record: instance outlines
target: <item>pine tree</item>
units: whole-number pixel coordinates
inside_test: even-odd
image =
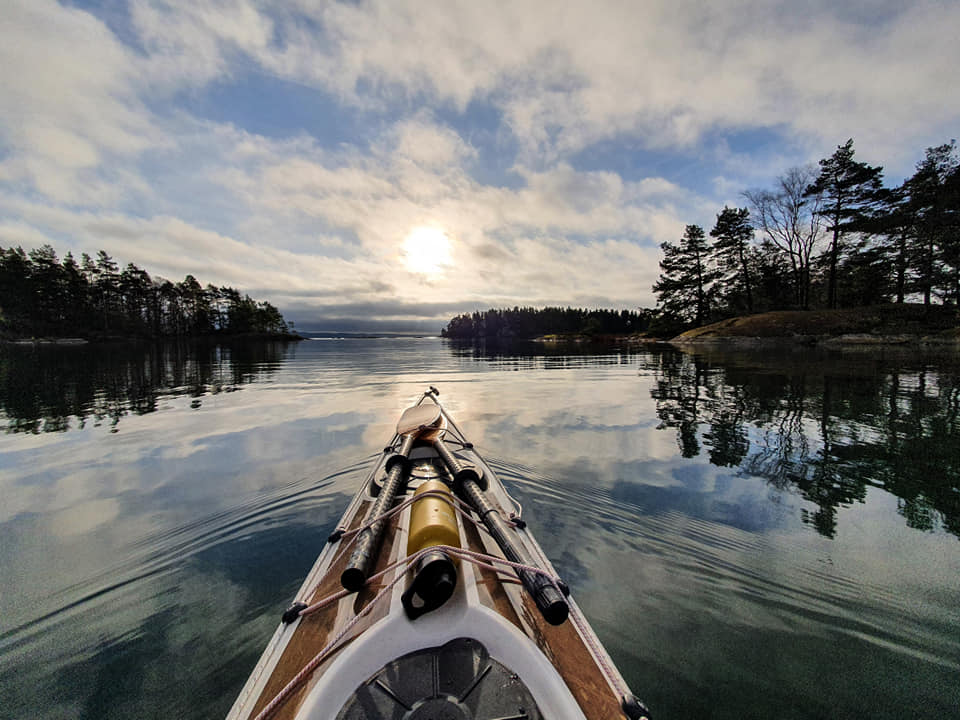
[[[892,275],[893,293],[898,304],[903,304],[907,293],[911,264],[910,229],[907,183],[895,188],[882,190],[878,195],[878,205],[869,223],[871,232],[879,238],[879,247],[883,254],[888,270]]]
[[[955,306],[960,310],[960,167],[955,167],[945,179],[942,189],[942,197],[944,202],[942,243],[941,250],[941,259],[945,266],[947,278],[946,295],[951,298]]]
[[[841,242],[845,234],[862,229],[869,210],[876,203],[877,194],[882,188],[882,167],[873,167],[861,162],[854,161],[853,138],[839,146],[832,156],[819,161],[820,172],[806,193],[810,195],[822,195],[824,205],[823,214],[829,221],[827,230],[833,234],[828,252],[829,264],[828,287],[828,304],[830,308],[837,308],[837,271],[839,258],[842,250]]]
[[[65,287],[66,319],[71,332],[76,332],[86,319],[85,314],[89,306],[88,287],[85,279],[72,253],[68,251],[62,263]]]
[[[928,148],[914,175],[904,183],[907,197],[905,204],[914,265],[918,278],[919,288],[923,293],[925,306],[931,304],[932,295],[938,287],[947,287],[954,284],[949,276],[960,259],[956,257],[957,229],[958,222],[957,175],[960,162],[957,157],[955,142]],[[946,295],[956,294],[947,289]]]
[[[731,286],[742,292],[746,302],[746,308],[749,313],[753,313],[753,300],[752,285],[748,263],[749,251],[754,232],[749,220],[749,210],[745,208],[735,209],[725,206],[722,212],[717,217],[716,226],[710,231],[710,236],[716,239],[713,246],[713,251],[718,263],[724,285]]]
[[[710,318],[710,306],[719,274],[713,266],[710,250],[703,229],[697,225],[688,225],[678,247],[666,241],[660,245],[665,257],[660,263],[661,274],[653,289],[665,314],[699,326],[705,323]]]

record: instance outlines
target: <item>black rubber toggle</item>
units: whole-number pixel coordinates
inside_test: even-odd
[[[474,446],[472,442],[464,442],[461,446],[465,449],[472,449]]]
[[[523,529],[527,527],[527,523],[521,518],[517,516],[512,512],[509,516],[515,527],[519,529]]]
[[[622,697],[621,707],[626,717],[632,720],[649,720],[650,717],[649,712],[645,705],[632,694],[629,694]]]
[[[295,602],[284,612],[281,619],[284,624],[290,624],[300,617],[300,612],[308,607],[307,603],[299,602]]]
[[[436,387],[431,385],[430,387],[429,385],[429,389],[432,394],[436,396],[439,396],[439,391]]]
[[[328,536],[327,542],[332,544],[339,541],[343,536],[346,531],[342,528],[338,528]]]

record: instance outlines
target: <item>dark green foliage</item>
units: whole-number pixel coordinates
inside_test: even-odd
[[[687,261],[681,245],[665,242],[660,245],[664,255],[660,263],[660,276],[652,291],[658,295],[658,308],[662,324],[675,325],[678,329],[691,325],[694,321],[695,315],[694,304],[691,300],[690,287],[687,276]]]
[[[960,255],[957,246],[960,229],[960,171],[955,142],[927,149],[925,159],[918,164],[915,174],[904,183],[906,235],[912,240],[914,263],[917,273],[918,290],[923,293],[924,303],[929,306],[933,295],[940,291],[955,302],[960,298]]]
[[[752,248],[752,259],[751,266],[754,270],[756,294],[755,311],[765,312],[771,310],[783,309],[795,307],[794,276],[789,267],[782,262],[782,255],[775,246],[764,240],[759,247]]]
[[[839,295],[840,304],[845,307],[852,307],[887,304],[896,296],[896,287],[894,278],[889,271],[888,261],[881,249],[876,247],[867,247],[844,258],[839,268],[840,275],[845,279]]]
[[[716,282],[720,276],[702,227],[688,224],[678,246],[663,242],[664,259],[660,262],[661,276],[652,291],[658,296],[658,304],[665,315],[699,326],[711,318],[711,306],[717,290]]]
[[[924,160],[917,164],[916,172],[899,187],[881,191],[877,209],[866,226],[875,234],[876,246],[884,253],[893,275],[897,302],[904,302],[908,293],[922,293],[924,303],[929,306],[935,297],[957,304],[960,299],[960,162],[957,157],[955,142],[926,149]]]
[[[960,166],[955,166],[951,172],[945,177],[941,190],[943,231],[940,238],[940,257],[945,267],[945,299],[951,300],[956,306],[960,308]]]
[[[653,331],[663,336],[721,318],[774,310],[833,308],[914,302],[921,294],[927,307],[936,301],[960,307],[960,162],[954,141],[927,150],[914,175],[897,188],[882,188],[882,168],[855,161],[852,138],[819,163],[819,172],[811,166],[791,168],[778,178],[773,189],[745,191],[752,210],[723,207],[710,234],[716,240],[711,248],[689,235],[692,225],[679,245],[664,243],[660,277],[653,288],[659,300]],[[758,230],[759,244],[752,235]]]
[[[645,331],[649,328],[651,317],[650,311],[639,311],[603,309],[593,310],[553,307],[540,308],[524,307],[515,307],[511,309],[493,309],[455,316],[441,332],[442,337],[457,339],[491,338],[506,339],[526,339],[549,334],[583,334],[587,335],[636,333]]]
[[[882,189],[882,167],[872,167],[864,163],[854,161],[853,138],[837,148],[832,156],[819,161],[820,173],[807,190],[807,195],[821,195],[823,202],[823,216],[828,224],[826,229],[833,234],[828,253],[828,307],[837,308],[837,271],[839,260],[843,252],[842,241],[845,235],[863,230]]]
[[[909,228],[910,220],[907,205],[907,191],[905,184],[893,189],[883,189],[879,194],[878,208],[867,224],[874,246],[883,254],[888,266],[896,302],[904,303],[913,280],[911,236]]]
[[[751,314],[754,310],[751,273],[749,265],[750,252],[754,231],[750,223],[748,208],[733,209],[726,206],[717,217],[717,221],[710,234],[715,240],[713,249],[721,276],[723,300],[726,306],[740,314],[744,311]]]
[[[268,302],[258,302],[230,287],[202,286],[191,274],[179,283],[154,278],[131,262],[121,272],[118,264],[104,251],[98,252],[96,262],[84,252],[80,265],[69,252],[61,263],[53,247],[46,245],[27,254],[20,248],[0,249],[0,334],[12,337],[138,337],[149,338],[200,335],[260,333],[271,334],[288,333],[288,327],[278,310]]]

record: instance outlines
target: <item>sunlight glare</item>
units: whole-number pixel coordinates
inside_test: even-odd
[[[403,244],[403,253],[406,266],[411,272],[429,275],[438,274],[451,265],[451,246],[450,239],[444,231],[436,227],[421,226],[413,229],[407,236]]]

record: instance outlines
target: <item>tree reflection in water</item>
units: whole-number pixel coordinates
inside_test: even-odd
[[[91,419],[95,425],[106,424],[115,432],[121,419],[129,414],[140,415],[156,411],[160,398],[175,396],[195,397],[194,407],[199,407],[201,397],[209,393],[230,392],[271,375],[295,349],[295,343],[235,341],[223,344],[196,342],[185,343],[88,345],[77,347],[0,345],[0,409],[6,433],[62,432],[74,428],[84,428]]]
[[[794,491],[817,507],[804,513],[803,519],[828,538],[836,535],[838,509],[864,500],[869,487],[881,488],[897,496],[899,511],[910,528],[929,531],[941,528],[960,537],[960,357],[923,358],[888,352],[822,354],[806,349],[798,353],[782,354],[706,351],[689,354],[665,352],[646,357],[657,382],[652,392],[661,428],[676,428],[678,446],[683,457],[699,456],[702,442],[712,464],[739,468],[742,473],[762,477],[779,489]]]

